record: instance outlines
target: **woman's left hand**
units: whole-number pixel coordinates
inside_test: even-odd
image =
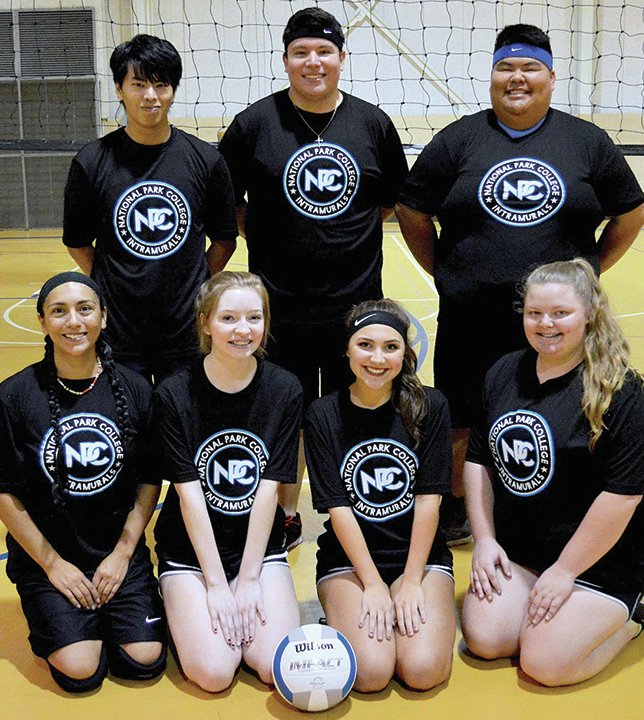
[[[96,588],[100,596],[100,601],[99,606],[104,605],[112,599],[121,585],[127,573],[129,565],[129,558],[123,554],[115,550],[104,558],[97,568],[93,576],[92,581]]]
[[[258,617],[261,624],[266,624],[266,619],[263,602],[263,595],[261,585],[259,580],[238,579],[235,589],[234,594],[241,617],[242,627],[242,642],[248,646],[255,638],[256,621]]]
[[[558,611],[571,594],[574,584],[575,576],[555,564],[543,572],[533,587],[529,597],[528,616],[529,622],[534,626],[543,620],[547,622],[554,618]]]
[[[424,593],[421,584],[408,582],[403,579],[395,591],[392,591],[392,597],[394,605],[394,612],[399,632],[403,635],[412,636],[419,631],[421,623],[426,623],[425,602]]]

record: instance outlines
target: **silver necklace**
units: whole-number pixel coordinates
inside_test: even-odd
[[[87,388],[81,391],[74,390],[66,385],[61,379],[62,378],[57,377],[57,381],[60,386],[65,390],[71,394],[78,396],[82,396],[88,393],[93,389],[97,382],[103,370],[102,365],[100,358],[97,355],[96,365],[97,363],[97,373],[93,380]]]
[[[337,103],[329,120],[322,130],[318,134],[314,129],[307,121],[298,108],[293,102],[293,106],[300,118],[307,127],[316,137],[316,141],[319,146],[323,143],[322,134],[325,133],[333,121],[336,114],[339,103]]]

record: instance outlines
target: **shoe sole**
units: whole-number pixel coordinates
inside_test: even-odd
[[[286,551],[289,552],[299,545],[303,542],[303,537],[301,536],[296,539],[286,546]]]
[[[460,538],[456,538],[451,540],[447,540],[446,544],[449,547],[453,547],[467,544],[472,541],[472,535],[468,535]]]

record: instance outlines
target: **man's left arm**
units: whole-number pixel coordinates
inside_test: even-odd
[[[206,259],[211,275],[223,270],[236,248],[237,225],[236,221],[234,195],[231,178],[223,156],[220,156],[208,181],[204,201],[206,205],[206,211],[204,225],[210,244],[206,252]]]
[[[211,243],[206,253],[206,258],[209,270],[211,275],[223,270],[236,249],[237,244],[237,240],[223,240],[211,239]]]
[[[599,256],[600,272],[604,272],[616,264],[627,251],[637,236],[644,223],[644,203],[630,211],[613,217],[609,220],[601,234],[599,241]]]

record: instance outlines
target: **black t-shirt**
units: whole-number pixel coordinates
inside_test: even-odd
[[[60,421],[62,462],[68,473],[66,512],[61,511],[53,504],[52,493],[56,445],[51,424],[45,364],[41,362],[26,368],[0,384],[0,429],[3,439],[0,449],[0,492],[14,495],[22,502],[34,523],[62,557],[85,571],[92,571],[113,549],[122,531],[126,517],[134,504],[138,483],[161,484],[152,449],[151,427],[152,407],[152,391],[147,382],[126,368],[117,366],[117,375],[122,386],[133,431],[132,445],[126,453],[123,432],[118,423],[115,398],[107,372],[103,372],[92,391],[82,396],[75,396],[56,386],[56,393],[61,409]],[[8,573],[13,581],[44,572],[9,534],[7,544],[9,552]],[[74,381],[65,381],[71,387]]]
[[[482,420],[470,435],[467,460],[493,469],[494,519],[498,541],[514,562],[542,571],[555,562],[596,498],[603,491],[627,495],[644,494],[644,397],[640,378],[631,374],[622,389],[615,394],[604,420],[606,426],[593,453],[588,450],[590,428],[581,408],[583,385],[580,366],[562,376],[540,384],[536,374],[536,355],[531,349],[506,355],[493,366],[486,376]],[[637,578],[639,557],[643,547],[644,517],[640,507],[617,544],[581,577],[616,590],[641,591]]]
[[[63,241],[67,247],[86,247],[96,240],[92,275],[104,291],[109,314],[107,338],[119,359],[128,361],[184,358],[196,353],[193,304],[198,288],[209,275],[205,254],[206,236],[218,240],[233,240],[237,234],[231,180],[224,160],[214,147],[173,127],[170,139],[162,145],[148,146],[134,142],[122,128],[85,147],[72,161],[66,188]]]
[[[157,391],[156,411],[165,475],[171,482],[155,531],[158,554],[168,560],[198,566],[198,562],[182,518],[178,496],[173,484],[200,481],[221,559],[225,568],[239,561],[244,549],[250,512],[259,482],[263,479],[284,483],[296,482],[298,434],[301,421],[302,389],[295,376],[269,362],[259,362],[255,376],[249,385],[239,393],[224,393],[210,383],[203,368],[203,360],[161,383]],[[274,524],[269,546],[283,544],[283,519],[280,515]]]
[[[402,570],[407,559],[414,512],[414,497],[420,494],[444,494],[450,491],[451,448],[449,415],[446,402],[442,394],[431,388],[425,388],[430,412],[423,422],[420,448],[413,449],[413,440],[390,402],[374,410],[357,407],[351,402],[348,390],[333,393],[314,402],[307,412],[304,426],[307,463],[314,507],[321,513],[333,507],[351,507],[377,567],[398,567]],[[330,520],[326,520],[324,533],[318,539],[318,576],[323,576],[331,569],[351,565],[334,532]],[[446,550],[444,534],[439,527],[429,558],[443,558]]]
[[[543,125],[531,134],[513,140],[500,128],[492,111],[486,110],[454,122],[442,131],[426,146],[407,177],[399,197],[400,202],[425,214],[437,216],[442,230],[435,251],[435,278],[442,309],[472,308],[472,302],[493,302],[497,296],[506,302],[516,284],[528,269],[539,264],[582,256],[598,266],[598,247],[594,233],[604,218],[629,212],[644,201],[644,195],[621,152],[603,130],[586,121],[555,110],[550,110]]]
[[[393,207],[402,181],[407,171],[407,164],[397,132],[388,116],[375,106],[345,93],[334,118],[322,134],[322,143],[318,145],[315,136],[295,110],[285,90],[258,101],[236,117],[219,144],[229,166],[238,204],[247,193],[248,207],[246,230],[250,270],[261,276],[269,291],[274,316],[282,322],[307,324],[327,322],[341,318],[352,305],[363,300],[381,297],[382,239],[381,207]],[[304,114],[309,124],[319,130],[319,123],[310,122],[310,114]]]

